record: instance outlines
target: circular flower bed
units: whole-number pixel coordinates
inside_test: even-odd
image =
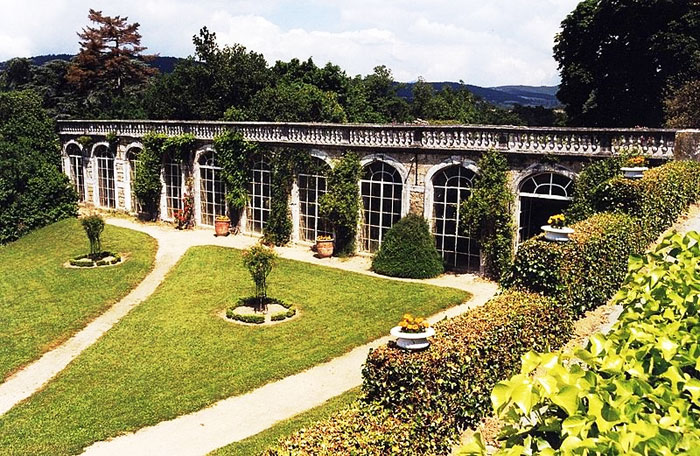
[[[229,319],[244,323],[253,324],[269,324],[274,322],[278,322],[290,319],[296,315],[297,311],[295,307],[283,301],[273,298],[266,297],[261,305],[257,297],[249,297],[241,299],[233,306],[227,309],[226,316]]]
[[[106,251],[95,254],[84,254],[69,260],[69,264],[74,267],[83,267],[88,268],[92,267],[111,266],[120,263],[122,260],[121,256],[117,253]]]

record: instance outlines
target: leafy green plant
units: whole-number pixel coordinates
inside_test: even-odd
[[[409,214],[397,222],[386,234],[379,251],[373,259],[372,268],[377,273],[390,276],[409,278],[428,278],[440,275],[444,270],[441,257],[435,246],[435,242],[425,218],[419,215]]]
[[[94,258],[102,252],[101,241],[101,235],[105,227],[105,223],[102,217],[98,215],[89,215],[81,219],[82,226],[88,238],[90,246],[90,255]]]
[[[573,201],[566,211],[566,215],[570,222],[577,222],[585,219],[591,216],[597,211],[594,205],[593,196],[598,186],[610,179],[621,174],[620,168],[624,163],[626,159],[626,155],[622,155],[595,161],[585,165],[575,182],[573,194]]]
[[[480,173],[474,184],[470,197],[462,203],[461,212],[460,229],[470,232],[479,239],[481,249],[486,261],[486,274],[494,279],[501,280],[508,271],[512,262],[515,227],[513,220],[511,208],[514,198],[508,184],[508,165],[505,157],[500,153],[494,150],[490,150],[483,155],[478,164]]]
[[[258,244],[243,253],[243,264],[248,270],[255,284],[255,294],[259,308],[264,307],[267,296],[267,279],[274,266],[277,256],[272,249],[260,244]]]
[[[194,135],[190,133],[187,133],[175,136],[168,136],[163,142],[161,148],[161,152],[165,155],[172,157],[172,158],[181,162],[186,162],[189,158],[195,147],[196,143],[196,139]]]
[[[53,123],[41,106],[41,101],[34,93],[14,91],[0,94],[0,244],[4,244],[15,240],[32,230],[52,223],[59,220],[77,215],[77,195],[67,176],[60,171],[60,157],[58,141]]]
[[[247,186],[249,178],[250,162],[251,158],[258,152],[258,144],[246,141],[241,132],[229,130],[215,137],[213,141],[219,163],[222,168],[222,176],[226,184],[226,200],[232,210],[231,214],[239,213],[241,209],[245,207],[247,200]]]
[[[354,152],[347,152],[333,169],[328,177],[328,191],[319,199],[319,212],[331,225],[335,234],[335,245],[334,256],[346,256],[354,254],[355,248],[355,241],[359,219],[360,202],[359,189],[359,181],[361,173],[361,167],[359,159]]]
[[[654,454],[693,454],[700,443],[700,334],[697,330],[700,324],[700,270],[700,234],[692,232],[684,236],[670,233],[652,252],[631,258],[629,275],[614,301],[623,306],[623,312],[609,335],[594,334],[585,347],[573,355],[528,353],[523,359],[521,373],[495,386],[492,396],[494,409],[507,424],[502,435],[505,446],[497,455],[527,454],[568,455],[609,454],[645,455]],[[479,435],[461,451],[462,455],[487,454]]]
[[[163,145],[167,138],[166,135],[149,132],[142,139],[144,147],[139,156],[134,175],[134,191],[140,203],[144,213],[151,219],[155,219],[158,217],[162,187],[161,179],[162,157]]]

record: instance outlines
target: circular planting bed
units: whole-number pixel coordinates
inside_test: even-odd
[[[273,324],[291,319],[298,314],[295,307],[278,299],[270,298],[265,298],[262,305],[256,297],[242,298],[233,306],[226,310],[226,318],[234,322],[252,325],[266,325]]]
[[[105,251],[98,254],[89,254],[81,255],[70,260],[67,264],[67,266],[77,268],[89,268],[111,266],[119,264],[122,262],[122,257],[117,253]]]

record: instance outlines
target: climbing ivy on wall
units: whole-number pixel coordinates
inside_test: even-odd
[[[478,165],[481,172],[472,189],[471,196],[461,204],[461,229],[469,232],[477,237],[486,261],[486,275],[497,280],[501,280],[509,269],[512,262],[514,237],[515,230],[511,207],[514,200],[514,196],[509,188],[507,176],[508,166],[506,159],[502,154],[494,150],[490,150],[483,155]]]
[[[133,188],[136,195],[141,204],[145,216],[150,219],[156,219],[158,215],[162,186],[160,177],[162,162],[161,155],[164,143],[167,138],[165,135],[148,132],[142,139],[144,147],[139,156],[134,174],[134,183]]]
[[[327,219],[331,225],[335,234],[335,254],[339,256],[353,255],[355,248],[355,240],[359,219],[360,202],[359,189],[359,183],[361,171],[361,166],[358,156],[352,152],[347,152],[337,164],[328,177],[328,191],[320,199],[320,205],[319,209],[321,216]]]
[[[274,149],[267,152],[271,166],[271,200],[270,215],[264,230],[264,241],[276,245],[284,245],[290,241],[293,228],[293,224],[289,207],[289,200],[293,183],[294,177],[301,169],[307,168],[310,161],[310,155],[307,150],[295,149]]]
[[[245,207],[247,200],[247,185],[249,178],[250,163],[252,158],[258,151],[258,147],[257,143],[246,141],[241,133],[237,131],[227,131],[215,137],[213,141],[217,159],[222,169],[222,176],[226,186],[226,200],[229,206],[231,217],[240,214],[240,210]]]
[[[182,134],[182,135],[167,137],[162,144],[162,152],[176,160],[184,163],[189,161],[190,155],[194,149],[196,144],[196,137],[192,134]]]

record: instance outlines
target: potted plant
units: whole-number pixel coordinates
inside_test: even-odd
[[[428,347],[430,343],[427,338],[435,335],[435,331],[424,318],[415,317],[410,314],[405,314],[401,322],[390,331],[391,335],[397,338],[396,344],[401,348],[408,350],[420,350]]]
[[[621,167],[624,177],[634,179],[638,179],[643,177],[644,172],[650,169],[646,166],[647,160],[644,156],[638,155],[630,158],[626,161],[626,167]]]
[[[320,258],[327,258],[332,256],[334,249],[334,240],[332,236],[326,236],[318,236],[316,239],[316,249],[317,253]]]
[[[223,216],[217,216],[215,222],[215,236],[227,236],[230,231],[230,226],[231,222],[229,217],[221,215]]]
[[[569,235],[573,233],[574,230],[566,226],[566,217],[562,214],[559,214],[549,217],[547,225],[541,227],[545,234],[545,240],[564,242],[569,240]]]

